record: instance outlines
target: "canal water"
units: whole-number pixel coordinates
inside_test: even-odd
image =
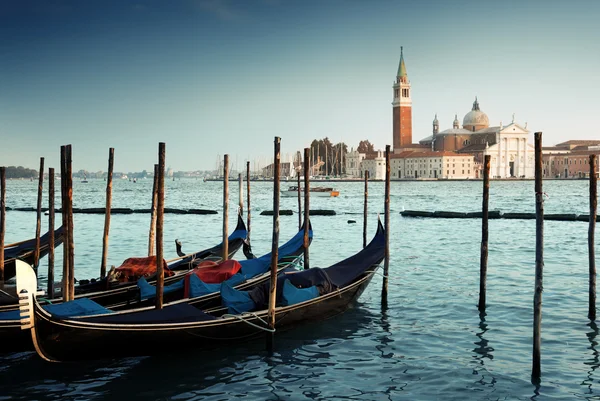
[[[376,277],[355,306],[339,317],[276,334],[275,353],[269,357],[261,340],[206,352],[184,349],[175,343],[156,344],[171,350],[169,354],[156,357],[125,358],[74,364],[48,364],[32,353],[0,355],[0,400],[93,400],[104,399],[227,400],[238,398],[253,400],[527,400],[600,399],[598,327],[587,319],[588,279],[587,222],[546,221],[542,337],[542,382],[531,384],[532,333],[535,253],[535,220],[490,220],[489,230],[488,310],[483,318],[477,311],[481,220],[403,218],[401,210],[481,211],[481,181],[391,183],[390,281],[388,309],[381,309],[381,276]],[[166,207],[218,209],[219,215],[165,215],[165,258],[176,257],[174,239],[181,240],[186,253],[216,245],[221,239],[222,183],[190,179],[166,181]],[[311,198],[312,209],[334,209],[338,215],[312,217],[315,238],[311,247],[311,265],[325,267],[357,252],[362,246],[363,183],[322,183],[340,190],[339,198]],[[146,255],[149,214],[112,215],[108,264],[118,266],[126,257]],[[104,216],[75,214],[75,277],[79,279],[99,276]],[[546,213],[588,214],[588,181],[548,181],[544,183]],[[535,212],[533,181],[492,181],[489,208],[509,212]],[[272,182],[252,182],[252,242],[255,255],[270,252],[272,218],[258,214],[272,208]],[[117,180],[113,189],[113,207],[149,208],[152,180]],[[101,180],[74,183],[74,207],[104,207],[105,182]],[[35,213],[8,211],[6,243],[33,237],[35,229]],[[37,182],[7,181],[7,205],[11,207],[35,207]],[[369,183],[368,237],[374,235],[377,216],[384,208],[384,183]],[[297,232],[298,215],[280,217],[282,242]],[[231,209],[237,208],[237,182],[230,183]],[[281,209],[297,209],[297,199],[281,198]],[[46,259],[40,265],[40,280],[45,281]],[[236,213],[230,213],[229,226],[234,227]],[[58,249],[57,260],[62,258],[62,248]]]

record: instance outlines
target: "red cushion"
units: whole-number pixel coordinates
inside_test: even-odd
[[[235,260],[228,260],[218,264],[207,261],[203,262],[192,272],[197,275],[204,283],[220,283],[228,279],[237,273],[241,268],[241,264]]]

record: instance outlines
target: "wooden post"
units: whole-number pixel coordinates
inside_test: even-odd
[[[164,181],[166,150],[165,143],[159,142],[159,155],[157,189],[157,209],[156,232],[156,258],[157,270],[156,293],[156,309],[162,309],[163,305],[164,278],[163,257],[163,235],[164,213]]]
[[[151,218],[151,222],[149,231],[148,252],[148,256],[154,255],[155,243],[155,234],[157,214],[157,207],[158,187],[159,165],[155,163],[154,168],[154,174],[152,194]]]
[[[363,248],[365,248],[367,244],[367,212],[368,208],[367,204],[368,196],[368,187],[369,171],[365,169],[364,184],[364,204],[363,227]]]
[[[67,157],[66,161],[68,186],[67,187],[68,221],[69,231],[68,229],[69,245],[68,249],[69,267],[69,300],[74,300],[74,228],[73,205],[73,191],[72,168],[72,147],[70,144],[66,146],[66,153]]]
[[[543,206],[544,196],[542,185],[542,132],[535,132],[535,183],[536,205],[536,250],[535,273],[534,313],[533,336],[533,355],[532,378],[539,379],[541,375],[541,331],[542,309],[543,273],[543,268],[544,264],[543,257],[543,234],[544,210]]]
[[[69,228],[68,222],[67,189],[67,175],[66,158],[67,160],[66,146],[61,146],[61,215],[63,231],[63,257],[62,292],[62,299],[66,302],[70,299],[69,292],[69,269],[68,246],[69,238],[68,234]]]
[[[48,273],[47,298],[52,299],[54,295],[54,253],[55,239],[54,235],[55,225],[55,210],[54,206],[55,186],[54,168],[49,168],[48,204],[49,222],[48,220],[49,239],[48,248],[49,246],[48,257]]]
[[[44,158],[42,156],[40,159],[40,165],[38,181],[38,192],[37,207],[36,232],[35,239],[36,239],[34,255],[34,268],[37,274],[37,269],[39,265],[40,253],[40,245],[41,223],[41,214],[43,190],[44,163]]]
[[[595,227],[597,215],[597,178],[596,173],[597,159],[596,155],[593,154],[589,156],[590,174],[590,213],[588,235],[589,265],[589,311],[588,315],[589,319],[594,320],[596,319],[596,277],[595,254]]]
[[[248,160],[246,168],[247,172],[247,178],[246,176],[247,182],[247,240],[249,244],[250,242],[251,222],[251,217],[250,196],[250,163]]]
[[[243,188],[243,183],[242,174],[240,173],[238,174],[239,188],[239,212],[242,217],[244,213]]]
[[[301,185],[300,172],[298,169],[297,174],[297,190],[298,210],[298,229],[299,231],[302,225],[302,217],[301,196]]]
[[[304,254],[304,269],[309,269],[310,265],[309,260],[309,219],[310,201],[309,203],[310,195],[310,177],[309,173],[310,165],[310,149],[305,147],[304,152],[304,219],[304,234],[303,238]]]
[[[0,167],[0,287],[4,286],[4,256],[5,234],[5,224],[6,208],[5,204],[6,192],[6,167]]]
[[[104,278],[106,274],[107,259],[108,249],[108,244],[110,224],[111,210],[112,188],[112,182],[114,158],[114,148],[109,148],[108,172],[106,192],[105,222],[104,229],[103,246],[102,251],[101,272],[100,277]]]
[[[281,139],[275,136],[274,143],[274,171],[273,204],[273,223],[272,244],[271,267],[270,283],[269,304],[268,314],[269,328],[274,331],[275,325],[275,317],[276,295],[277,284],[278,256],[279,229],[280,187],[280,143]],[[273,351],[274,333],[267,333],[267,350]]]
[[[223,255],[222,257],[223,261],[227,260],[229,255],[228,250],[228,209],[229,193],[228,189],[229,183],[229,156],[227,153],[224,157],[224,174],[223,201],[223,231],[222,235],[223,239],[222,241],[223,245]]]
[[[390,218],[390,170],[390,145],[386,145],[385,158],[386,158],[385,195],[385,213],[384,220],[385,236],[384,271],[382,290],[382,294],[385,300],[387,300],[388,288],[389,262],[389,234],[390,226],[389,222]]]
[[[480,252],[480,288],[478,309],[480,313],[485,313],[486,307],[486,288],[488,257],[488,228],[489,206],[489,193],[490,183],[489,179],[490,173],[491,155],[486,155],[484,159],[483,172],[484,173],[483,180],[483,190],[482,213],[482,238]]]

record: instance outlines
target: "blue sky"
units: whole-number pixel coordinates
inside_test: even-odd
[[[106,170],[108,147],[115,147],[115,170],[122,171],[150,170],[157,159],[158,141],[167,143],[167,164],[176,170],[214,169],[218,155],[227,154],[241,166],[245,160],[265,162],[272,157],[273,136],[281,136],[284,154],[303,149],[312,139],[326,137],[356,147],[361,139],[369,139],[379,149],[392,142],[392,87],[402,45],[413,95],[413,142],[430,135],[433,116],[437,112],[441,130],[451,127],[455,112],[461,121],[477,96],[492,125],[511,122],[512,117],[532,131],[543,131],[546,146],[570,139],[598,139],[600,135],[596,122],[599,108],[600,67],[600,1],[373,1],[339,0],[310,1],[278,0],[232,1],[222,0],[137,1],[17,0],[0,3],[0,165],[39,166],[39,156],[46,156],[46,165],[58,167],[60,144],[73,144],[73,169]]]

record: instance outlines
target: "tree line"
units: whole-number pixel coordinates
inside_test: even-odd
[[[32,178],[37,178],[38,174],[37,170],[26,168],[22,166],[7,166],[6,169],[6,178],[9,179]]]
[[[330,141],[328,137],[321,139],[315,139],[311,142],[310,149],[310,164],[313,168],[311,175],[339,176],[345,173],[345,161],[350,148],[343,142],[335,144]],[[375,152],[374,145],[367,140],[361,140],[356,150],[360,153],[371,153]],[[298,152],[296,157],[295,164],[297,167],[302,159],[302,155]]]

